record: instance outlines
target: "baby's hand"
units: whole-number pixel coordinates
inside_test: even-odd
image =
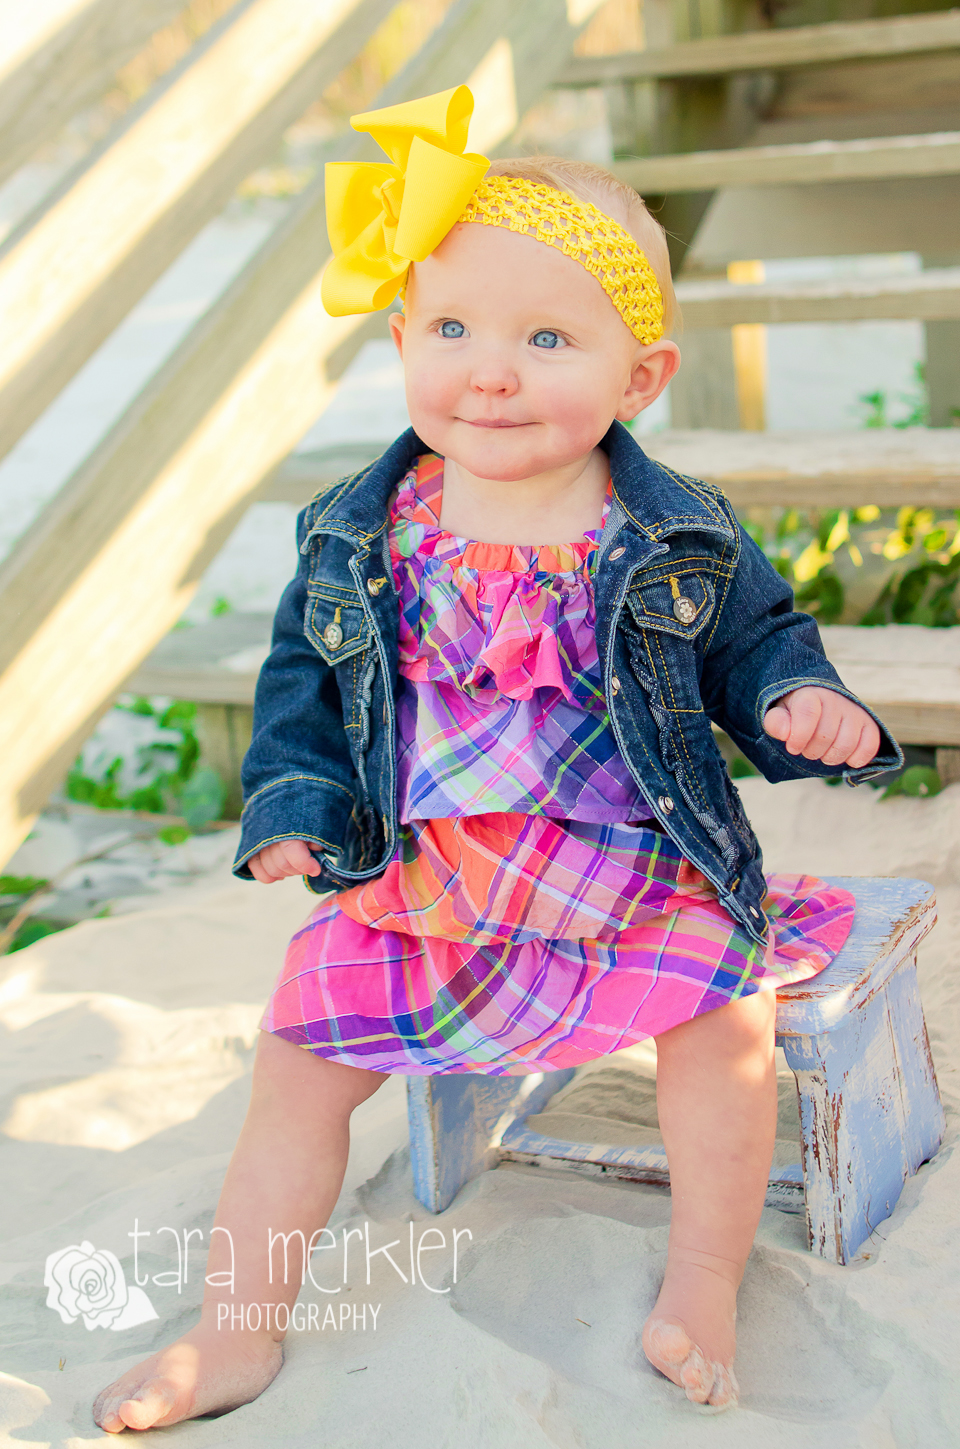
[[[848,764],[856,769],[868,764],[879,751],[880,737],[878,726],[860,706],[834,690],[805,685],[781,697],[765,714],[762,727],[770,736],[784,742],[789,753],[832,765]]]
[[[273,883],[285,877],[296,875],[318,875],[321,868],[304,840],[284,840],[265,847],[247,862],[255,879],[264,884]]]

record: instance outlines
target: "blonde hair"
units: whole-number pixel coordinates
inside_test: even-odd
[[[575,159],[547,156],[493,160],[487,175],[516,177],[550,186],[573,195],[580,200],[589,202],[624,227],[644,252],[660,286],[664,308],[664,336],[669,336],[679,321],[679,311],[672,281],[668,247],[664,230],[648,210],[640,195],[601,166]]]

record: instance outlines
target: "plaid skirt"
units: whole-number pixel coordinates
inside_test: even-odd
[[[743,996],[809,978],[829,964],[850,933],[854,897],[811,876],[770,875],[764,906],[770,924],[765,946],[750,939],[722,906],[712,885],[684,858],[671,838],[646,826],[576,822],[505,812],[409,823],[383,877],[322,899],[292,939],[261,1027],[326,1058],[376,1071],[409,1075],[455,1072],[509,1075],[567,1068],[627,1047]]]

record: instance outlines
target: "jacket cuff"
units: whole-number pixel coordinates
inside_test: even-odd
[[[787,755],[783,741],[775,741],[763,728],[763,720],[768,709],[779,699],[796,689],[807,686],[830,689],[855,703],[869,715],[877,725],[880,733],[880,746],[872,761],[858,768],[827,766],[821,761],[809,761],[800,756],[786,756],[806,773],[834,777],[839,773],[845,782],[853,786],[903,766],[904,758],[901,748],[877,714],[865,703],[839,682],[819,677],[806,677],[783,681],[767,686],[761,691],[758,701],[758,725],[761,736]]]
[[[292,773],[264,786],[245,803],[241,817],[241,839],[232,870],[240,879],[254,879],[247,862],[264,847],[282,840],[305,840],[323,864],[325,855],[339,856],[344,838],[355,802],[352,792],[335,781],[322,777]],[[342,888],[342,883],[334,881],[324,870],[322,876],[309,878],[314,889]]]

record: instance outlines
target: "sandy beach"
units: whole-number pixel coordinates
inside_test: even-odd
[[[837,874],[917,876],[937,885],[941,921],[920,951],[922,995],[949,1125],[940,1155],[906,1185],[898,1207],[845,1269],[807,1253],[801,1217],[766,1209],[739,1302],[741,1408],[722,1416],[704,1415],[642,1361],[638,1338],[664,1263],[670,1196],[661,1188],[593,1181],[559,1172],[507,1164],[469,1184],[445,1213],[433,1218],[412,1195],[404,1079],[393,1078],[355,1114],[348,1175],[331,1222],[339,1246],[317,1270],[317,1282],[342,1290],[303,1289],[303,1330],[289,1333],[283,1372],[259,1400],[220,1420],[196,1421],[142,1436],[149,1443],[375,1449],[387,1436],[392,1449],[625,1449],[629,1446],[806,1449],[955,1449],[960,1440],[960,1257],[955,1246],[960,1163],[955,1151],[960,1103],[960,980],[953,961],[960,922],[960,784],[932,800],[890,799],[810,781],[775,787],[747,779],[742,791],[771,869]],[[222,1174],[244,1113],[257,1023],[287,938],[312,903],[298,880],[265,890],[224,877],[214,888],[167,895],[156,908],[85,923],[8,958],[0,999],[2,1105],[0,1229],[0,1433],[5,1444],[70,1448],[109,1439],[93,1425],[89,1405],[102,1384],[192,1322],[199,1301],[206,1244]],[[127,1284],[134,1283],[134,1230],[139,1281],[157,1317],[121,1331],[64,1321],[46,1302],[44,1261],[71,1244],[117,1255]],[[409,1279],[409,1247],[439,1227],[445,1242],[422,1255],[422,1281],[404,1283],[382,1254],[372,1259],[368,1284],[361,1236],[354,1237],[345,1284],[341,1270],[344,1229],[367,1233],[371,1251],[386,1244]],[[186,1280],[176,1283],[184,1233],[193,1229]],[[454,1282],[453,1229],[461,1230]]]

